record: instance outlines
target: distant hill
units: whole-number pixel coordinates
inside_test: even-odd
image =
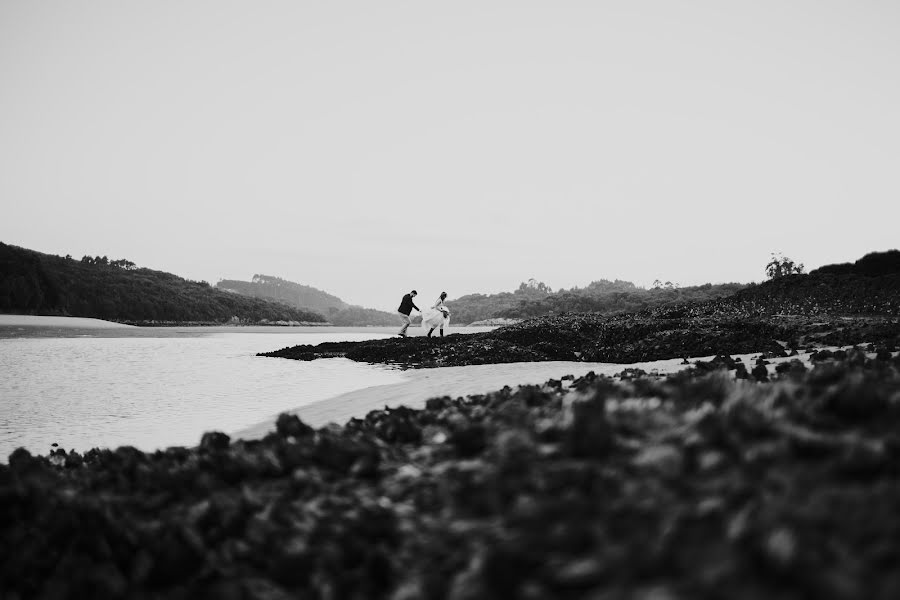
[[[468,323],[496,319],[521,319],[567,313],[623,314],[646,310],[671,308],[680,311],[689,305],[691,314],[723,310],[752,315],[778,314],[817,315],[900,315],[900,250],[870,253],[853,263],[826,265],[807,274],[788,275],[758,284],[733,283],[680,287],[668,283],[645,289],[623,280],[598,280],[583,288],[564,289],[554,292],[542,283],[534,280],[522,283],[516,291],[489,295],[473,294],[446,301],[456,323]]]
[[[750,314],[829,315],[836,316],[879,315],[900,316],[900,250],[890,250],[868,254],[854,263],[827,265],[806,274],[798,274],[781,277],[741,290],[728,300]]]
[[[284,304],[242,296],[215,289],[205,282],[190,281],[169,273],[137,267],[133,262],[123,259],[109,261],[106,257],[85,257],[77,259],[46,254],[0,242],[0,312],[5,313],[88,317],[147,325],[150,321],[223,323],[236,320],[247,323],[284,321],[324,323],[325,319],[318,313],[299,309]]]
[[[329,314],[328,319],[334,326],[399,326],[401,322],[398,314],[356,306],[351,306],[339,311],[335,311]]]
[[[217,283],[216,288],[249,297],[276,300],[303,310],[315,311],[334,326],[392,326],[401,324],[397,314],[347,304],[338,297],[313,287],[297,283],[273,276],[256,274],[251,281],[223,280]]]
[[[562,289],[554,293],[546,284],[532,280],[523,282],[516,291],[489,295],[473,294],[447,301],[455,322],[460,324],[495,319],[519,319],[571,312],[591,312],[603,314],[617,314],[693,301],[702,301],[726,297],[745,287],[745,284],[733,283],[680,287],[668,282],[649,289],[642,288],[629,281],[600,279],[583,288]]]
[[[246,296],[277,301],[294,307],[317,312],[326,317],[332,309],[337,310],[345,309],[349,306],[338,297],[316,288],[269,275],[255,274],[251,281],[227,280],[221,280],[215,285],[218,289],[237,293]]]
[[[853,263],[847,263],[827,265],[810,272],[810,275],[838,274],[843,275],[859,275],[868,277],[900,274],[900,250],[895,249],[890,251],[870,253]]]

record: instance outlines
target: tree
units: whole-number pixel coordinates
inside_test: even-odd
[[[766,273],[769,279],[776,279],[787,275],[798,274],[803,274],[805,268],[802,263],[795,263],[793,260],[778,253],[772,253],[770,262],[766,266]]]
[[[516,292],[523,292],[536,291],[544,294],[548,294],[552,293],[552,289],[543,282],[538,282],[535,278],[531,278],[526,282],[522,282]]]

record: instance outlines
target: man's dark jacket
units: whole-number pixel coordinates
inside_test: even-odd
[[[413,302],[411,294],[407,294],[403,296],[401,304],[399,307],[398,311],[403,314],[409,316],[413,308],[420,310]]]

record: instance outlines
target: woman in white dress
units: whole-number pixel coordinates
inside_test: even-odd
[[[422,327],[428,329],[427,337],[431,337],[431,335],[436,328],[440,328],[440,334],[443,338],[445,327],[449,327],[450,315],[450,311],[444,306],[443,302],[447,296],[447,292],[442,292],[436,303],[429,309],[422,313]]]

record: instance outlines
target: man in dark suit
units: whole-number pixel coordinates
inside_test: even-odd
[[[398,310],[401,316],[404,320],[404,324],[400,330],[398,335],[402,337],[407,337],[406,332],[411,323],[410,315],[412,310],[414,309],[421,312],[419,308],[413,303],[413,299],[417,294],[417,290],[413,290],[409,293],[404,295]]]

